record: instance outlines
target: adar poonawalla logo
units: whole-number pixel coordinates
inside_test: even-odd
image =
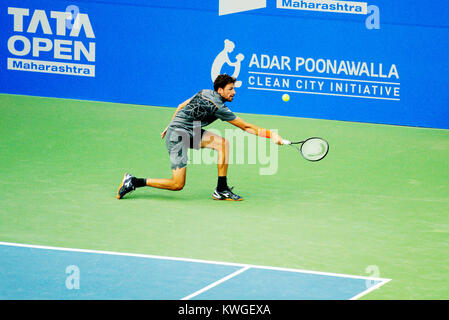
[[[241,53],[237,54],[235,58],[236,59],[233,63],[228,55],[234,50],[235,46],[234,42],[227,39],[224,42],[224,48],[216,57],[212,65],[211,72],[211,78],[213,83],[217,77],[221,72],[224,65],[227,65],[234,68],[234,72],[231,76],[235,78],[239,76],[241,68],[241,64],[245,56]],[[235,87],[241,87],[242,81],[239,80],[235,82]]]

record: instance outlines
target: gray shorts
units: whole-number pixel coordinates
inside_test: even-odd
[[[174,170],[178,168],[183,168],[187,166],[188,160],[188,148],[199,150],[201,146],[201,140],[206,130],[201,129],[201,136],[198,138],[194,138],[191,133],[184,129],[180,128],[168,128],[166,133],[165,140],[166,146],[170,157],[171,169]]]

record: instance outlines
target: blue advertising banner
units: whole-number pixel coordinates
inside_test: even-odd
[[[449,93],[446,87],[449,82],[449,4],[442,0],[429,3],[379,0],[375,2],[320,0],[215,0],[211,1],[151,0],[65,1],[7,0],[0,3],[0,92],[5,93],[162,106],[176,106],[199,90],[212,87],[212,81],[220,72],[237,76],[237,95],[230,107],[235,112],[253,113],[440,128],[449,129]],[[281,96],[289,93],[290,101],[284,102]]]

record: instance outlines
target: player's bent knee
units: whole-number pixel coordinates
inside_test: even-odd
[[[185,184],[183,183],[176,182],[172,185],[171,190],[174,191],[179,191],[183,189]]]
[[[181,179],[183,178],[179,179],[174,179],[173,182],[171,189],[171,190],[175,191],[179,191],[183,189],[185,184],[185,179]]]
[[[172,181],[171,185],[169,189],[173,191],[178,191],[183,189],[185,184],[185,168],[180,168],[182,169],[175,169],[173,172]]]

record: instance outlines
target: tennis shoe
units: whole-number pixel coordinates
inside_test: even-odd
[[[126,194],[131,192],[135,190],[136,189],[132,182],[133,176],[127,173],[125,173],[124,177],[118,191],[117,195],[117,199],[122,199]]]
[[[212,196],[212,197],[214,200],[218,200],[237,201],[241,201],[244,199],[238,195],[234,194],[232,191],[233,187],[229,188],[226,189],[226,190],[219,192],[216,188]]]

